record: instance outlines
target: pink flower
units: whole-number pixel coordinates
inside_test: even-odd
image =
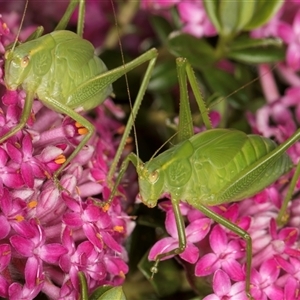
[[[218,269],[222,269],[228,274],[230,278],[236,281],[240,281],[245,279],[241,264],[237,260],[244,256],[243,248],[237,240],[228,241],[227,235],[221,227],[217,225],[213,227],[209,237],[212,252],[201,257],[197,263],[195,267],[195,276],[205,276],[209,275],[213,273]]]
[[[24,272],[25,278],[25,284],[23,285],[17,282],[14,282],[9,286],[8,291],[9,299],[17,300],[22,299],[34,299],[42,289],[45,279],[45,275],[41,268],[40,261],[34,257],[30,257],[27,261]]]
[[[0,295],[1,297],[5,297],[8,293],[8,289],[10,282],[10,278],[7,278],[6,273],[7,273],[7,269],[9,265],[11,258],[11,248],[9,244],[1,244],[0,247]]]
[[[202,240],[206,236],[210,229],[211,220],[207,218],[203,218],[191,222],[185,229],[186,239],[187,244],[185,249],[183,253],[179,254],[181,258],[190,263],[195,263],[199,256],[199,249],[193,244]],[[167,231],[172,237],[167,237],[160,240],[151,248],[148,258],[150,260],[155,260],[157,255],[163,253],[173,250],[179,246],[177,229],[174,214],[171,209],[167,211],[166,222],[165,221]],[[166,259],[170,258],[170,256],[163,258]]]
[[[246,296],[245,289],[245,283],[243,282],[239,282],[232,285],[229,277],[225,272],[221,270],[217,270],[214,274],[213,278],[213,282],[212,286],[214,291],[214,294],[206,296],[203,300],[220,300],[224,299],[239,300],[246,300],[249,298]]]
[[[177,0],[168,0],[170,1],[162,0],[142,0],[141,5],[142,9],[148,10],[153,12],[164,16],[168,19],[171,19],[168,13],[170,8],[174,6],[176,7],[178,11],[179,17],[183,25],[182,30],[184,32],[195,36],[199,38],[205,36],[216,36],[217,32],[207,15],[205,10],[203,4],[202,0],[181,1]]]
[[[252,270],[251,279],[251,293],[254,299],[283,299],[283,290],[275,283],[280,273],[280,269],[277,264],[275,259],[271,259],[264,262],[263,263],[258,271],[254,269]]]
[[[296,15],[295,14],[294,20],[292,25],[283,22],[279,25],[278,30],[278,34],[281,39],[286,43],[288,48],[287,47],[286,59],[287,65],[296,71],[300,69],[300,57],[299,53],[300,49],[299,39],[300,31],[300,11],[299,9]]]
[[[155,10],[167,9],[171,7],[180,2],[179,0],[142,0],[141,3],[141,7],[142,9]]]
[[[181,19],[184,24],[183,28],[183,32],[185,32],[195,36],[199,38],[205,36],[216,36],[217,32],[207,15],[203,5],[202,1],[181,1],[178,5],[178,11]]]
[[[282,7],[276,14],[276,15],[271,18],[270,21],[261,27],[257,28],[252,31],[251,30],[250,36],[253,38],[263,38],[274,37],[278,37],[278,26],[280,26],[281,20],[280,20],[284,11],[284,7]]]

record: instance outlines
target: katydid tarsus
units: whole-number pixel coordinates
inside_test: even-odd
[[[17,46],[15,45],[5,53],[5,84],[8,90],[15,90],[20,88],[26,91],[26,97],[22,115],[18,124],[0,137],[0,143],[4,142],[24,127],[30,115],[34,98],[38,99],[51,109],[69,116],[76,121],[79,126],[84,128],[83,138],[61,166],[52,176],[56,182],[59,175],[69,163],[86,144],[94,133],[93,125],[85,118],[81,116],[78,112],[89,110],[101,104],[112,92],[112,83],[129,71],[144,63],[149,62],[146,74],[152,71],[156,58],[157,52],[154,48],[128,63],[112,70],[108,71],[103,61],[94,54],[94,48],[90,42],[82,38],[85,0],[71,0],[63,17],[53,32],[42,36],[42,29],[30,37],[34,40],[29,40]],[[126,127],[117,153],[110,170],[109,180],[111,180],[131,129],[132,119]],[[79,12],[77,34],[65,29],[74,10],[79,3]],[[140,95],[144,94],[149,76],[145,76],[145,81],[141,84]],[[136,115],[140,103],[136,101],[132,115]]]
[[[186,241],[184,221],[179,208],[180,201],[184,201],[193,207],[199,210],[205,215],[240,236],[246,243],[246,275],[245,279],[247,296],[251,299],[250,282],[250,277],[252,254],[252,242],[249,234],[232,222],[212,211],[209,207],[237,201],[253,196],[274,182],[282,175],[288,172],[294,166],[285,151],[300,139],[300,130],[296,131],[287,141],[278,146],[271,140],[258,135],[247,135],[243,132],[232,129],[212,129],[205,104],[200,93],[195,75],[191,66],[185,58],[178,58],[176,62],[180,91],[180,106],[178,132],[179,143],[144,164],[135,153],[129,154],[122,163],[115,187],[112,191],[110,202],[130,162],[135,166],[138,175],[139,189],[139,195],[142,202],[149,207],[154,207],[163,194],[169,193],[176,222],[179,244],[178,248],[168,252],[157,255],[154,266],[151,270],[153,276],[158,270],[159,261],[170,256],[182,253],[186,246]],[[187,90],[187,78],[195,96],[207,130],[194,135]],[[278,222],[283,222],[286,206],[290,198],[298,177],[300,168],[298,165],[287,196],[278,218]]]

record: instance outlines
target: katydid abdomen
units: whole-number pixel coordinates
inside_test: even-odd
[[[169,193],[173,199],[182,199],[197,208],[197,203],[210,206],[241,200],[254,195],[265,188],[291,169],[293,165],[286,152],[275,155],[266,162],[265,158],[278,146],[271,140],[257,135],[247,135],[240,131],[228,129],[212,129],[198,134],[178,144],[146,163],[142,169],[139,177],[140,195],[146,205],[155,206],[162,193]],[[260,160],[265,162],[259,165]]]
[[[8,89],[12,90],[16,90],[19,86],[27,92],[30,91],[48,107],[56,111],[60,111],[59,107],[52,105],[54,99],[70,108],[75,109],[89,110],[103,102],[107,96],[111,94],[112,90],[111,84],[106,85],[102,90],[89,88],[89,92],[80,93],[80,97],[74,96],[84,83],[85,83],[108,70],[101,59],[94,55],[94,48],[92,44],[71,31],[59,30],[43,36],[35,40],[24,43],[15,48],[13,52],[8,52],[5,67],[5,83]]]

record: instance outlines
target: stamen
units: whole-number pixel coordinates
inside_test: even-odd
[[[109,210],[110,206],[107,202],[102,208],[103,211],[106,212]]]
[[[50,172],[44,171],[44,175],[45,175],[47,179],[51,179],[51,177],[49,173]]]
[[[84,127],[78,129],[78,134],[81,135],[86,135],[88,132],[88,130]]]
[[[88,132],[87,128],[83,126],[83,125],[76,121],[75,123],[75,127],[79,129],[77,131],[79,135],[84,135],[88,133]]]
[[[30,201],[27,205],[29,209],[30,208],[31,209],[36,207],[38,202],[35,200]]]
[[[79,128],[83,127],[81,123],[80,125],[80,123],[76,121],[75,123],[75,127]]]
[[[55,163],[60,164],[62,164],[66,161],[66,157],[62,154],[61,154],[55,159]]]
[[[124,231],[124,227],[122,226],[114,226],[113,230],[114,228],[114,231],[121,233],[125,232]]]
[[[18,222],[22,222],[24,219],[25,218],[21,215],[17,215],[15,218],[16,221]]]
[[[121,126],[117,129],[116,133],[120,135],[122,135],[123,134],[125,130],[125,126],[123,126],[125,125]]]

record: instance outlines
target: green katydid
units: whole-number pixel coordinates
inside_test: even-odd
[[[183,218],[180,213],[179,202],[183,201],[198,209],[208,217],[232,231],[245,240],[246,244],[246,293],[248,297],[252,298],[250,291],[250,275],[252,255],[252,241],[250,236],[247,232],[225,218],[215,213],[207,207],[238,201],[250,197],[261,191],[291,169],[293,165],[289,157],[285,152],[290,147],[300,138],[300,130],[278,147],[272,140],[256,135],[247,135],[243,132],[231,129],[212,129],[205,105],[200,93],[195,75],[190,64],[183,58],[177,58],[177,70],[179,79],[180,97],[179,130],[178,128],[179,143],[144,164],[138,156],[132,153],[123,161],[116,183],[116,187],[119,183],[130,162],[135,166],[138,176],[140,197],[143,203],[149,207],[157,206],[157,202],[164,193],[169,193],[175,217],[179,241],[179,247],[168,252],[157,255],[154,266],[151,270],[152,275],[157,272],[160,260],[172,255],[180,254],[185,250],[186,244],[185,228]],[[194,135],[187,91],[187,77],[195,97],[207,130]],[[300,168],[298,167],[289,191],[294,189]],[[279,222],[283,216],[285,208],[281,209]],[[114,188],[109,199],[110,202],[116,190]],[[286,198],[286,204],[291,195]]]
[[[84,110],[89,110],[101,104],[112,92],[111,84],[129,71],[148,61],[148,67],[146,74],[151,72],[155,63],[157,53],[156,49],[152,49],[126,64],[112,70],[108,71],[103,61],[94,54],[94,48],[91,43],[82,38],[84,7],[85,1],[71,0],[63,17],[53,32],[42,36],[42,30],[33,35],[34,39],[13,47],[5,53],[5,84],[8,90],[15,90],[20,87],[26,91],[25,105],[19,123],[0,138],[1,144],[24,127],[30,115],[34,98],[38,99],[51,109],[69,116],[85,128],[87,132],[78,145],[66,160],[53,175],[55,182],[57,177],[84,146],[94,133],[93,125],[77,112]],[[109,173],[109,179],[112,179],[114,173],[131,128],[132,121],[129,121],[124,133],[117,153]],[[80,3],[77,34],[64,30],[77,4]],[[139,98],[143,95],[147,86],[149,76],[145,76],[145,81],[141,85]],[[132,115],[136,115],[139,105],[139,101],[137,101]]]

